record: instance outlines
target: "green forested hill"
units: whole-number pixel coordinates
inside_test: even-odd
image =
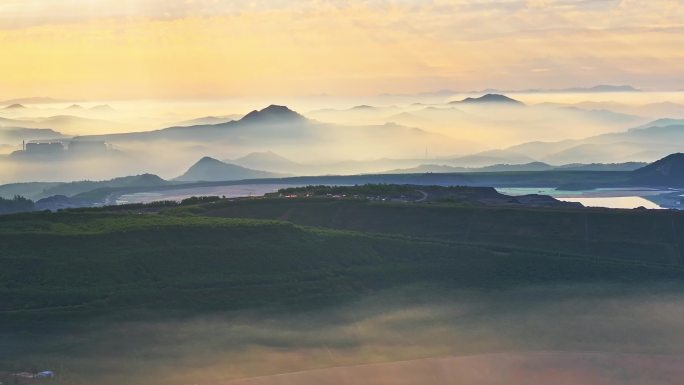
[[[652,264],[681,265],[684,260],[684,213],[668,210],[610,210],[606,209],[474,207],[455,204],[402,204],[380,203],[356,200],[309,199],[271,199],[259,200],[224,201],[213,204],[175,209],[177,213],[190,212],[196,215],[222,217],[278,219],[304,225],[401,236],[469,244],[494,245],[543,251],[550,257],[557,253],[568,253],[600,258],[637,261]]]
[[[503,328],[516,335],[524,349],[606,348],[629,349],[648,346],[649,337],[617,343],[609,339],[583,336],[583,332],[597,327],[610,337],[614,325],[633,316],[601,313],[602,321],[592,319],[603,306],[621,306],[624,289],[660,298],[680,295],[684,276],[681,260],[684,217],[677,212],[624,210],[497,208],[460,206],[456,204],[394,204],[353,200],[311,199],[249,199],[203,203],[170,204],[0,215],[0,381],[12,382],[11,372],[57,369],[56,384],[169,384],[206,383],[199,380],[269,373],[300,367],[338,364],[335,358],[347,353],[349,362],[422,357],[427,354],[507,349],[506,338],[481,346],[482,335],[476,331],[464,346],[456,336],[463,327],[490,333]],[[536,314],[557,302],[573,303],[581,299],[588,319],[571,309],[546,323],[535,321]],[[539,322],[528,327],[554,336],[555,324],[567,322],[582,338],[564,334],[557,340],[528,338],[526,322]],[[263,348],[271,354],[287,354],[292,348],[310,358],[296,364],[264,362]],[[379,335],[386,352],[377,357],[377,345],[370,343],[369,355],[356,355],[372,337]],[[635,319],[635,330],[657,330],[664,322],[657,319],[642,323]],[[421,305],[457,301],[452,304],[424,314]],[[431,337],[415,342],[422,350],[403,340],[426,333]],[[680,352],[679,340],[674,340],[662,349]],[[400,322],[384,313],[390,310],[409,318]],[[383,321],[358,334],[373,317]],[[377,298],[407,302],[386,306]],[[475,297],[485,298],[483,304],[467,302]],[[590,301],[608,295],[603,305]],[[333,325],[344,332],[327,333]],[[369,299],[373,305],[358,305]]]
[[[4,299],[0,305],[5,323],[21,327],[45,321],[154,309],[183,313],[268,306],[315,306],[355,297],[377,290],[417,284],[439,285],[460,288],[495,288],[553,282],[620,281],[634,283],[656,280],[679,280],[684,278],[680,249],[684,228],[683,217],[677,213],[632,211],[497,209],[470,208],[451,205],[394,205],[355,201],[266,199],[214,203],[162,210],[159,214],[116,213],[104,211],[17,214],[0,217],[0,296]]]

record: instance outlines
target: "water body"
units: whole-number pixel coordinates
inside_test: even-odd
[[[559,200],[570,202],[578,202],[587,207],[600,207],[622,209],[631,209],[641,207],[648,209],[660,209],[664,208],[657,204],[642,197],[636,196],[624,196],[620,197],[588,197],[566,198],[559,198]]]
[[[275,192],[282,188],[291,187],[297,187],[292,185],[278,184],[246,184],[244,185],[237,185],[215,186],[184,188],[156,191],[142,192],[122,195],[116,199],[116,204],[148,203],[158,201],[178,201],[195,196],[222,196],[227,198],[231,198],[255,196],[262,196],[267,193]]]
[[[605,189],[568,191],[545,187],[533,188],[496,188],[500,193],[513,196],[531,194],[538,194],[549,195],[561,200],[571,202],[578,202],[588,207],[598,207],[631,209],[641,207],[649,209],[658,209],[663,207],[644,197],[653,197],[674,192],[670,190],[666,190],[642,188]],[[116,204],[145,203],[168,200],[179,201],[194,196],[223,196],[230,198],[257,196],[262,196],[267,193],[275,192],[282,188],[298,186],[283,184],[246,184],[242,185],[209,186],[205,187],[182,188],[156,191],[142,192],[122,195],[116,199]]]
[[[574,202],[578,202],[588,207],[599,207],[623,209],[631,209],[641,207],[649,209],[661,209],[663,207],[645,197],[655,197],[660,195],[672,193],[674,190],[669,190],[646,188],[627,188],[613,189],[605,188],[601,189],[568,191],[545,187],[538,188],[496,188],[501,193],[516,196],[516,195],[537,194],[549,195],[563,201]]]

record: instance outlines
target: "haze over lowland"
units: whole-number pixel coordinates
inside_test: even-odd
[[[684,4],[682,0],[268,0],[1,0],[0,13],[0,385],[643,385],[681,385],[684,374]]]

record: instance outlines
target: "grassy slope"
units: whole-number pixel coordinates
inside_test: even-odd
[[[684,241],[684,216],[681,212],[648,210],[558,209],[492,208],[473,207],[445,204],[389,204],[347,200],[311,200],[303,204],[301,200],[259,200],[227,201],[209,205],[177,209],[176,212],[190,212],[198,215],[243,218],[282,219],[303,225],[352,230],[373,233],[396,234],[404,236],[471,244],[497,245],[530,250],[543,250],[550,256],[559,253],[566,253],[620,260],[629,260],[652,264],[682,265]]]
[[[231,317],[217,324],[193,326],[198,318],[225,311],[235,315],[252,313],[231,310],[266,309],[268,314],[317,314],[320,309],[346,309],[331,306],[390,289],[435,301],[461,292],[441,289],[475,289],[496,295],[510,288],[538,285],[545,291],[532,290],[534,299],[549,296],[546,302],[529,301],[535,306],[550,306],[554,303],[553,284],[620,282],[632,289],[651,282],[682,281],[684,276],[679,253],[683,215],[666,212],[504,209],[470,208],[451,205],[384,204],[353,201],[309,200],[247,200],[163,209],[159,214],[139,214],[108,209],[50,213],[31,213],[0,216],[0,378],[11,371],[57,369],[60,376],[54,383],[83,384],[134,384],[203,383],[196,378],[246,375],[290,369],[292,364],[266,361],[258,349],[251,357],[243,344],[274,344],[279,353],[288,354],[278,339],[292,330],[278,331],[271,342],[258,331],[243,340],[231,332]],[[499,319],[476,309],[474,319],[457,316],[453,322],[477,325]],[[495,310],[502,317],[520,304],[505,297]],[[220,360],[209,371],[204,365],[213,361],[215,353],[231,364],[225,367]],[[173,335],[175,320],[188,320],[187,328]],[[611,329],[619,317],[590,325]],[[513,316],[510,325],[525,324],[525,316]],[[429,331],[434,319],[416,321]],[[586,222],[590,227],[590,241],[583,241]],[[184,354],[198,358],[190,363],[183,361]],[[144,321],[161,327],[147,330]],[[204,335],[186,334],[207,328]],[[236,372],[225,369],[238,362]],[[346,350],[350,341],[340,338]],[[329,357],[314,350],[315,357]],[[142,324],[140,331],[130,325]]]
[[[267,306],[313,306],[356,297],[377,290],[412,284],[428,284],[462,288],[498,288],[522,284],[607,280],[633,282],[684,278],[678,249],[684,227],[682,216],[668,213],[603,212],[583,210],[497,210],[424,205],[387,205],[348,201],[316,201],[256,200],[231,203],[216,203],[166,211],[161,215],[112,214],[105,211],[20,214],[0,217],[0,310],[5,327],[29,327],[62,319],[77,320],[84,316],[121,314],[128,310],[153,309],[188,313]],[[592,236],[603,240],[583,242],[585,221],[588,217]],[[285,219],[308,227],[263,218]],[[216,216],[253,217],[258,219],[221,218]]]

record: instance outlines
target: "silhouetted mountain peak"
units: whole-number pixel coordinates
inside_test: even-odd
[[[246,168],[235,164],[224,162],[208,156],[205,156],[194,164],[182,175],[174,179],[181,181],[219,181],[275,177],[277,174]]]
[[[115,178],[108,182],[117,185],[144,186],[159,186],[167,184],[168,182],[157,175],[148,173],[130,176],[125,177]]]
[[[222,164],[224,163],[214,158],[207,156],[205,156],[203,157],[195,163],[195,165],[208,164]]]
[[[239,122],[258,123],[289,123],[306,121],[305,117],[285,106],[275,105],[271,105],[261,110],[254,110],[243,117]]]
[[[12,104],[5,107],[5,109],[22,109],[26,108],[25,106],[21,104],[15,103],[16,104]]]
[[[477,98],[469,97],[460,101],[450,102],[453,103],[465,103],[469,104],[484,103],[505,103],[515,105],[522,105],[523,103],[519,101],[504,95],[500,94],[489,93]]]

